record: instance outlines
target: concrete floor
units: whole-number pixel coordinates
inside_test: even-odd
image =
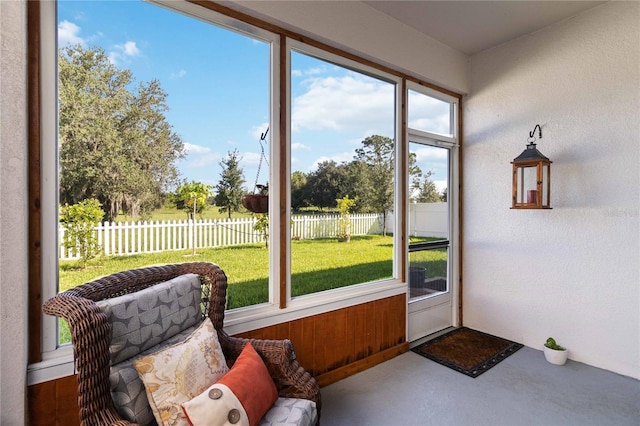
[[[322,399],[321,426],[347,426],[374,425],[397,426],[424,425],[640,425],[640,381],[569,360],[563,367],[547,363],[542,352],[525,347],[475,379],[464,375],[411,352],[406,353],[391,360],[321,389]]]

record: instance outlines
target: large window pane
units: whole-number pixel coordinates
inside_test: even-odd
[[[386,279],[393,276],[393,225],[387,218],[394,208],[395,116],[395,85],[336,64],[296,51],[291,51],[291,198],[292,216],[291,277],[293,297],[330,289]]]
[[[59,168],[61,219],[73,213],[63,208],[96,199],[104,214],[92,236],[96,255],[83,259],[77,236],[68,240],[71,225],[65,223],[59,237],[59,288],[60,292],[103,275],[153,264],[207,261],[220,264],[228,275],[229,308],[269,302],[269,258],[263,233],[254,226],[258,217],[241,206],[241,194],[257,192],[256,184],[267,185],[269,179],[271,43],[143,2],[90,2],[60,1],[58,6]],[[196,193],[179,190],[192,183]],[[61,342],[70,340],[62,326]]]

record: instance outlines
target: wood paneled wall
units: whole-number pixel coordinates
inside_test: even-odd
[[[406,340],[406,298],[403,294],[387,298],[243,333],[237,336],[264,339],[282,339],[287,338],[292,341],[297,358],[301,365],[315,377],[322,387],[408,351],[408,344]],[[29,425],[36,426],[70,426],[79,425],[77,398],[77,382],[74,375],[28,387]]]
[[[237,336],[261,339],[282,339],[287,338],[292,341],[297,358],[301,365],[315,377],[321,386],[326,385],[393,357],[408,350],[406,339],[406,296],[399,295],[293,321],[240,334]]]
[[[80,424],[78,403],[77,388],[78,384],[75,375],[51,381],[42,383],[28,387],[28,425],[33,426],[75,426]]]

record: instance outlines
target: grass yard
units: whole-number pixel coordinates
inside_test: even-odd
[[[199,249],[196,256],[192,256],[190,250],[182,251],[100,258],[91,261],[85,269],[77,269],[75,261],[60,261],[59,279],[60,292],[112,273],[153,265],[201,261],[218,264],[227,274],[228,282],[228,309],[268,302],[268,280],[269,274],[268,251],[263,244],[203,249]],[[292,290],[293,297],[351,285],[379,280],[392,277],[392,236],[374,236],[352,237],[350,243],[339,243],[335,239],[301,240],[291,242]],[[425,252],[421,261],[430,264],[430,269],[446,270],[446,253],[433,250],[433,253]],[[61,342],[69,342],[70,338],[66,323],[61,329]]]
[[[352,237],[350,243],[340,243],[333,239],[292,241],[292,293],[293,297],[346,286],[384,279],[392,277],[392,259],[393,241],[391,236],[384,237],[377,235]]]

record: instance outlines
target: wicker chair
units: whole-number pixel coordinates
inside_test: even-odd
[[[97,301],[135,292],[187,273],[193,273],[199,276],[203,286],[203,312],[207,312],[218,334],[219,340],[228,363],[232,364],[249,341],[264,360],[281,397],[309,399],[316,402],[318,417],[320,413],[320,390],[314,378],[296,360],[292,343],[288,340],[267,340],[243,339],[230,336],[223,330],[226,297],[227,277],[221,268],[211,263],[198,262],[149,267],[121,272],[95,280],[58,294],[43,304],[44,313],[64,318],[70,327],[77,372],[80,418],[82,425],[132,425],[127,421],[122,419],[115,408],[110,392],[109,376],[110,372],[110,346],[111,327],[101,309],[96,305]]]

